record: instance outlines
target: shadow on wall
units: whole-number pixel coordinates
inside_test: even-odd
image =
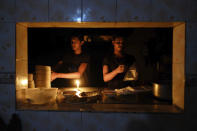
[[[0,130],[2,131],[6,131],[7,127],[7,126],[1,118],[0,116]]]
[[[21,121],[18,115],[17,114],[13,114],[12,117],[9,122],[7,126],[1,118],[0,119],[0,131],[22,131],[22,128]]]

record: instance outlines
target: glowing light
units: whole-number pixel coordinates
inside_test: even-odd
[[[80,81],[78,80],[76,80],[77,89],[79,89]]]
[[[76,95],[79,97],[81,97],[80,93],[81,93],[80,89],[79,88],[80,82],[81,81],[77,80],[75,82],[77,86],[77,88],[73,90],[77,91],[76,92]]]
[[[83,97],[80,95],[81,91],[77,88],[73,90],[77,91],[76,92],[76,95],[79,97]]]
[[[76,21],[80,23],[81,22],[81,18],[79,17],[75,19],[77,20]]]
[[[25,80],[21,80],[21,85],[26,86],[28,82],[27,79],[23,79]]]
[[[74,22],[75,21],[79,23],[81,23],[82,19],[81,18],[81,9],[79,7],[74,14],[72,18]]]
[[[73,20],[79,23],[81,23],[81,17],[73,17]]]

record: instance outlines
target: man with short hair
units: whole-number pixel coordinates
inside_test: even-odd
[[[83,82],[81,83],[87,83],[87,77],[85,73],[88,63],[89,59],[88,55],[82,52],[82,46],[84,43],[82,36],[78,36],[80,35],[76,36],[72,36],[71,39],[71,44],[72,50],[73,52],[65,54],[62,60],[60,60],[56,66],[53,68],[54,72],[52,72],[51,77],[52,85],[57,86],[70,86],[74,85],[72,80],[70,79],[81,79],[79,80]]]
[[[118,88],[122,88],[126,86],[126,84],[123,80],[127,70],[128,70],[130,66],[134,65],[135,61],[135,57],[127,54],[123,52],[124,41],[123,37],[119,36],[115,36],[112,41],[112,42],[114,49],[112,54],[110,54],[104,58],[103,65],[103,76],[104,82],[108,82],[109,89],[110,88],[116,89]]]

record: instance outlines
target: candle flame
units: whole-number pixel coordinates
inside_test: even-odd
[[[78,80],[76,80],[77,89],[78,88],[79,88],[80,81]]]
[[[82,96],[80,94],[81,92],[79,88],[80,82],[81,81],[77,80],[76,81],[77,88],[75,89],[76,93],[77,96],[80,97]]]

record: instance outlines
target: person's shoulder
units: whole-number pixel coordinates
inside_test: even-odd
[[[80,59],[85,59],[89,60],[90,58],[90,57],[89,53],[85,52],[84,52],[82,53],[81,53],[80,57],[82,58]]]
[[[90,57],[90,55],[88,53],[84,52],[82,52],[79,57],[79,58],[82,62],[89,63]]]
[[[66,57],[69,56],[73,56],[74,54],[74,52],[68,51],[67,51],[62,55]]]
[[[126,54],[125,52],[125,56],[127,60],[128,59],[135,61],[136,60],[135,56],[134,56],[130,54]]]
[[[70,52],[65,52],[62,57],[63,62],[64,61],[68,61],[69,59],[74,57],[74,53]]]
[[[108,64],[112,63],[114,55],[111,53],[107,53],[103,59],[103,65],[110,65]]]
[[[82,51],[81,56],[85,57],[89,57],[90,56],[89,53],[85,52],[83,52]]]
[[[129,57],[135,57],[133,55],[126,53],[124,53],[124,56]]]
[[[114,56],[114,54],[110,52],[108,53],[103,57],[107,59],[112,59]]]

